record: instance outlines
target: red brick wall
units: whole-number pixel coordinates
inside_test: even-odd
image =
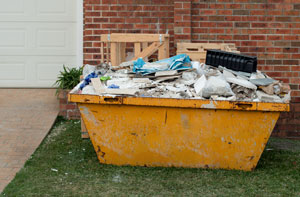
[[[300,102],[300,90],[299,92],[300,77],[299,73],[300,69],[299,61],[300,57],[300,0],[207,0],[192,0],[192,42],[234,42],[238,48],[242,53],[257,56],[259,60],[259,69],[265,72],[269,75],[290,84],[293,90],[292,94],[294,102]]]
[[[275,129],[278,135],[300,136],[300,61],[300,0],[84,0],[84,63],[95,64],[100,63],[100,55],[99,42],[101,34],[118,32],[127,33],[165,33],[167,29],[171,35],[171,55],[174,55],[176,50],[173,44],[181,41],[196,42],[224,42],[235,43],[239,50],[243,53],[257,56],[259,60],[259,69],[265,72],[270,76],[290,84],[292,90],[292,97],[291,112],[282,114]]]
[[[98,64],[101,60],[99,45],[100,35],[110,33],[164,33],[169,32],[169,34],[173,35],[174,23],[174,15],[173,0],[84,0],[84,7],[84,63],[94,64]],[[170,47],[173,48],[173,55],[174,53],[174,37],[171,35],[170,42]]]
[[[60,91],[58,97],[59,101],[59,105],[60,109],[59,116],[62,116],[68,119],[80,119],[80,113],[78,108],[76,104],[77,103],[68,102],[68,92],[70,91]]]
[[[245,54],[257,56],[259,60],[259,64],[258,68],[270,76],[290,84],[292,90],[292,96],[291,113],[282,113],[280,118],[275,128],[276,135],[281,136],[289,136],[300,137],[300,67],[299,63],[300,57],[300,0],[192,0],[192,42],[226,42],[235,43],[239,50]]]

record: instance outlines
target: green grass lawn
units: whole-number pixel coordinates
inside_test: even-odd
[[[59,120],[56,124],[51,132],[17,175],[13,181],[6,187],[1,196],[300,196],[300,141],[296,141],[277,139],[271,139],[256,169],[252,172],[221,170],[197,169],[171,168],[132,167],[128,166],[121,167],[110,165],[104,165],[99,163],[93,148],[89,140],[82,140],[80,137],[80,121],[69,121]],[[279,143],[281,148],[276,148]]]

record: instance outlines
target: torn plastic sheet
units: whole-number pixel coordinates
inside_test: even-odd
[[[81,90],[86,86],[90,84],[91,80],[91,78],[96,78],[99,76],[94,72],[93,72],[89,74],[84,78],[84,80],[82,84],[81,82],[80,89]]]
[[[133,71],[135,73],[139,73],[143,75],[145,75],[153,73],[160,71],[175,70],[184,70],[192,68],[190,58],[185,54],[180,54],[169,58],[157,61],[152,63],[148,63],[144,62],[142,58],[140,58],[136,61],[134,62]],[[153,65],[153,67],[150,66]]]

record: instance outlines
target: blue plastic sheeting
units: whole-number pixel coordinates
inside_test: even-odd
[[[95,71],[89,74],[89,75],[85,77],[83,82],[80,86],[80,90],[82,90],[85,86],[89,85],[90,81],[91,83],[91,78],[97,78],[98,76],[95,72]]]
[[[192,68],[191,66],[191,62],[189,56],[185,54],[180,54],[169,58],[154,62],[151,64],[167,64],[169,68],[165,69],[153,68],[149,68],[149,66],[146,67],[148,68],[143,68],[143,66],[147,63],[145,62],[144,62],[142,58],[139,58],[138,60],[134,62],[133,71],[134,73],[138,73],[144,75],[150,74],[153,73],[160,71],[173,70],[186,70]]]

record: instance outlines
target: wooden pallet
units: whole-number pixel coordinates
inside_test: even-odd
[[[157,51],[158,51],[158,59],[164,59],[169,57],[169,34],[130,34],[115,33],[109,34],[101,35],[101,42],[106,43],[107,47],[110,43],[110,58],[112,66],[118,66],[125,61],[126,55],[126,43],[134,43],[134,51],[135,57],[131,60],[135,60],[139,58],[143,58],[143,59],[147,58]]]
[[[230,43],[177,43],[177,54],[187,54],[192,60],[202,62],[200,63],[205,63],[206,55],[206,50],[211,49],[217,49],[230,52],[239,53],[240,53],[237,49],[235,45],[236,44]]]

